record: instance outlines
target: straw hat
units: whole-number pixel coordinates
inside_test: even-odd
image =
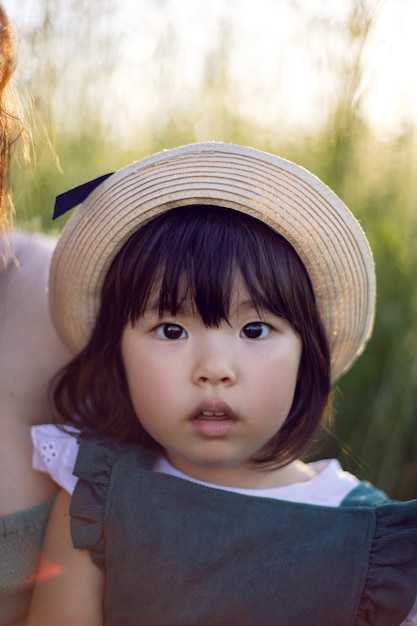
[[[64,227],[53,257],[50,274],[50,303],[53,320],[63,339],[72,350],[79,351],[88,341],[98,313],[102,284],[113,259],[130,236],[147,221],[174,207],[195,204],[217,205],[241,211],[261,220],[288,240],[301,258],[311,279],[320,315],[326,331],[330,348],[332,380],[336,380],[363,350],[372,330],[375,304],[375,275],[372,254],[366,238],[358,222],[340,199],[321,181],[303,168],[283,159],[251,148],[221,143],[200,143],[167,150],[145,158],[118,171],[99,184],[85,199]]]

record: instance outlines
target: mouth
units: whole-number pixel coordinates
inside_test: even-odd
[[[227,419],[227,414],[223,411],[215,411],[203,410],[202,409],[201,414],[203,416],[202,419],[206,418],[217,419],[221,420],[222,419]]]
[[[205,403],[198,408],[193,414],[189,421],[191,425],[198,434],[208,438],[224,437],[232,432],[236,428],[238,421],[237,417],[230,407],[225,404],[218,401],[213,401],[210,403]]]

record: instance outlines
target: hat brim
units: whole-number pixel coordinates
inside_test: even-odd
[[[375,272],[371,250],[360,224],[341,200],[319,179],[303,168],[289,161],[251,148],[221,143],[201,143],[188,145],[154,154],[119,170],[96,188],[79,207],[63,229],[53,257],[50,274],[50,304],[53,320],[63,339],[72,350],[79,351],[88,341],[97,317],[104,278],[115,256],[132,234],[154,217],[175,207],[196,204],[217,205],[243,212],[261,220],[289,241],[303,261],[312,282],[317,304],[330,346],[332,381],[336,380],[361,353],[372,330],[375,304]]]

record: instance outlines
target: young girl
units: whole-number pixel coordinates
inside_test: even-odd
[[[211,143],[186,146],[147,157],[100,181],[64,228],[53,259],[50,278],[51,311],[60,334],[79,355],[65,368],[53,389],[57,416],[70,425],[70,434],[51,426],[35,430],[36,464],[50,473],[63,487],[53,507],[32,607],[29,625],[236,625],[325,626],[414,624],[412,610],[417,594],[417,502],[399,503],[342,470],[335,460],[306,464],[302,460],[324,419],[331,383],[347,370],[363,349],[373,326],[375,293],[374,263],[365,235],[348,209],[322,182],[300,167],[271,155],[235,145]],[[74,191],[78,203],[82,189]]]

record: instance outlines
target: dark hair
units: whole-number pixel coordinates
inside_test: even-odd
[[[158,305],[161,316],[165,310],[175,315],[185,298],[190,301],[206,326],[217,326],[228,317],[233,282],[238,271],[244,279],[254,304],[288,320],[302,341],[302,352],[298,378],[291,410],[280,432],[261,450],[256,460],[265,464],[283,465],[301,456],[311,444],[327,404],[330,388],[330,360],[326,336],[319,317],[311,284],[304,266],[291,245],[282,237],[262,222],[238,211],[212,206],[179,207],[160,215],[140,228],[127,242],[115,258],[104,281],[100,309],[90,341],[78,356],[64,369],[55,386],[54,401],[58,413],[68,421],[93,434],[156,448],[160,447],[143,429],[131,404],[121,356],[120,344],[122,332],[127,323],[133,323],[143,313],[155,284],[160,285]]]

